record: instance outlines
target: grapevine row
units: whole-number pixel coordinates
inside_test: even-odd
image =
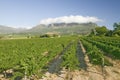
[[[83,38],[86,40],[94,45],[95,45],[99,48],[105,52],[106,52],[106,55],[111,55],[112,57],[112,58],[116,59],[120,59],[120,49],[117,47],[110,45],[109,45],[99,42],[92,40],[91,40],[87,38]]]
[[[85,46],[85,48],[87,52],[86,52],[89,58],[90,62],[91,63],[97,65],[111,65],[111,63],[106,59],[101,51],[94,45],[93,45],[87,41],[82,39],[80,40],[82,41],[84,48]]]

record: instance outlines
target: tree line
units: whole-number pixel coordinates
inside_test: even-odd
[[[97,26],[94,30],[93,28],[89,36],[117,36],[115,37],[120,36],[120,22],[117,23],[114,23],[113,26],[113,30],[110,30],[105,27],[107,26],[100,26],[102,27]]]

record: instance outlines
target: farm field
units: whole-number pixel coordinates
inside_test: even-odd
[[[120,80],[120,38],[118,37],[90,37],[80,36],[82,37],[74,36],[64,36],[66,37],[44,38],[23,39],[12,39],[0,40],[0,80]]]

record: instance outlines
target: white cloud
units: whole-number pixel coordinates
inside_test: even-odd
[[[102,21],[102,20],[97,18],[97,17],[83,16],[78,15],[74,16],[72,15],[70,16],[65,16],[61,17],[53,18],[44,19],[40,21],[40,24],[46,24],[47,25],[53,23],[64,23],[62,22],[67,23],[84,23],[93,22],[94,23]]]

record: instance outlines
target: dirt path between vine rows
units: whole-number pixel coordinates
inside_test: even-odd
[[[85,61],[85,56],[82,50],[80,43],[80,41],[78,41],[76,51],[77,56],[78,60],[80,63],[80,68],[84,70],[87,70],[87,65]]]
[[[59,55],[51,62],[50,63],[48,67],[48,72],[51,73],[58,73],[60,70],[60,64],[61,64],[63,60],[62,61],[62,57],[64,54],[69,48],[73,43],[74,42],[70,42],[63,50],[60,54],[61,55]]]

